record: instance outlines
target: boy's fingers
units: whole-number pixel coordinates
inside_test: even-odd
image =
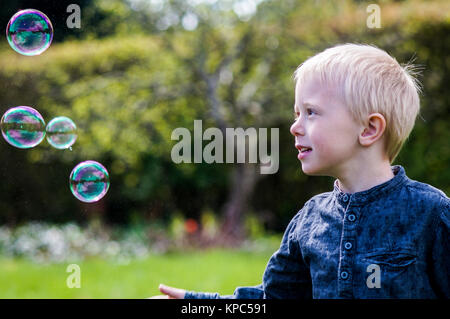
[[[185,295],[185,290],[167,286],[160,284],[159,288],[160,292],[165,294],[169,296],[170,297],[177,299],[183,299]]]
[[[170,296],[171,297],[175,298],[180,299],[184,298],[185,292],[185,290],[167,286],[161,284],[159,288],[161,292]]]

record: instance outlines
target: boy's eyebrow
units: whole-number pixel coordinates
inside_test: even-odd
[[[318,105],[308,102],[304,102],[303,105],[304,106],[320,107]]]
[[[309,102],[305,102],[301,105],[306,106],[318,107],[316,108],[320,107],[319,106],[315,104]],[[297,110],[299,109],[297,105],[298,104],[294,104],[294,109]]]

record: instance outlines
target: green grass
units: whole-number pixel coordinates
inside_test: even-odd
[[[81,288],[68,288],[66,282],[67,278],[71,273],[66,273],[66,268],[71,263],[49,264],[38,264],[25,260],[14,258],[0,258],[0,298],[145,298],[160,294],[157,287],[160,283],[189,290],[201,291],[218,292],[223,295],[232,294],[235,288],[239,286],[247,286],[260,284],[265,267],[271,255],[277,248],[273,244],[262,252],[251,252],[217,249],[211,250],[173,253],[162,255],[156,255],[140,260],[133,260],[126,264],[97,259],[74,262],[80,266],[81,272]]]

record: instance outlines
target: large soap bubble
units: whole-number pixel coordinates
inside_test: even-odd
[[[70,188],[74,196],[81,201],[89,203],[98,201],[106,194],[109,188],[109,174],[105,167],[101,164],[95,161],[88,160],[80,163],[73,169],[70,175]]]
[[[49,48],[53,38],[53,27],[48,17],[43,13],[34,9],[26,9],[18,12],[11,18],[7,26],[6,31],[7,40],[12,48],[17,52],[23,55],[30,56],[39,55]]]
[[[76,130],[76,126],[74,122],[69,118],[64,116],[60,116],[53,119],[47,124],[46,131],[46,137],[49,144],[54,147],[58,149],[65,149],[71,147],[75,142],[77,138]]]
[[[21,149],[31,148],[39,144],[45,138],[45,124],[44,120],[38,111],[28,106],[19,106],[7,110],[1,119],[0,125],[3,137],[11,145]]]

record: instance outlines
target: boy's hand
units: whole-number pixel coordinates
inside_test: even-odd
[[[164,294],[164,295],[155,296],[148,299],[184,299],[185,294],[186,290],[167,286],[160,284],[159,287],[160,292]]]

